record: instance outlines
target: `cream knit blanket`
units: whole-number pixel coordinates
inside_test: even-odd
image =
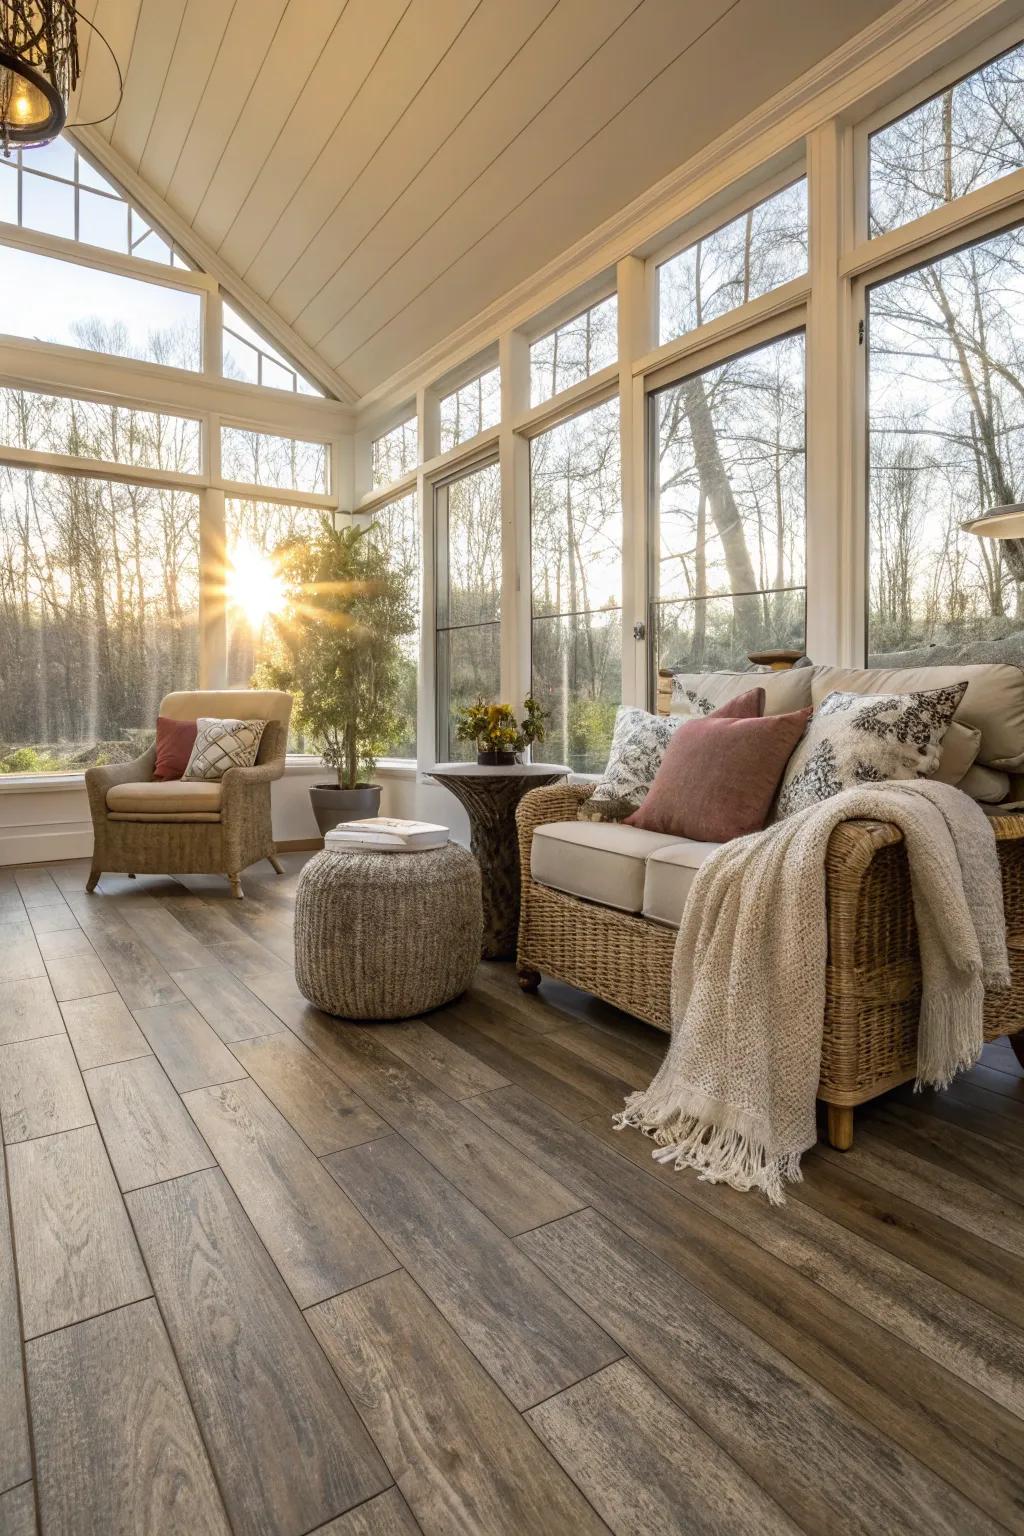
[[[619,1129],[636,1125],[660,1144],[657,1160],[695,1169],[703,1180],[763,1190],[772,1203],[782,1203],[784,1181],[800,1179],[800,1156],[816,1142],[815,1096],[820,1073],[827,953],[825,854],[831,833],[842,821],[863,818],[893,823],[903,832],[909,864],[923,979],[916,1085],[944,1086],[981,1054],[984,989],[1010,985],[1000,874],[993,830],[986,814],[962,791],[929,781],[912,780],[857,787],[722,847],[701,866],[692,885],[679,930],[672,973],[672,1038],[665,1060],[648,1090],[631,1095],[615,1120]]]

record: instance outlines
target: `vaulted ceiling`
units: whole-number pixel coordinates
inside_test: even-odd
[[[126,76],[123,101],[115,117],[99,128],[116,153],[360,395],[370,390],[590,231],[889,8],[893,0],[312,0],[80,0],[79,9],[105,32]],[[110,60],[95,34],[82,27],[83,77],[74,116],[83,121],[108,111],[117,89]]]

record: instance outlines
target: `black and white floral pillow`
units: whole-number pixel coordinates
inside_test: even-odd
[[[938,766],[942,739],[967,688],[966,682],[930,691],[910,694],[864,695],[832,691],[820,702],[789,762],[778,797],[777,818],[787,816],[859,784],[930,776]]]
[[[600,780],[585,807],[589,813],[587,819],[601,819],[602,807],[613,814],[602,819],[619,819],[635,810],[645,797],[656,774],[669,741],[682,722],[677,718],[651,714],[643,709],[622,706],[617,712],[608,763]]]

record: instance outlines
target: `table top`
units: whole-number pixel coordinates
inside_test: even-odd
[[[428,776],[458,776],[488,778],[530,777],[568,775],[573,771],[568,765],[537,763],[492,766],[466,762],[437,763],[425,771]]]

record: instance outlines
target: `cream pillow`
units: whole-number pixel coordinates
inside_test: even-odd
[[[262,736],[267,722],[262,720],[216,719],[203,717],[197,721],[197,737],[182,779],[187,780],[219,781],[229,769],[236,767],[250,767],[255,764]]]
[[[979,729],[964,725],[955,720],[949,726],[942,739],[938,766],[932,776],[935,781],[955,786],[960,784],[964,777],[974,764],[981,749],[982,735]]]

